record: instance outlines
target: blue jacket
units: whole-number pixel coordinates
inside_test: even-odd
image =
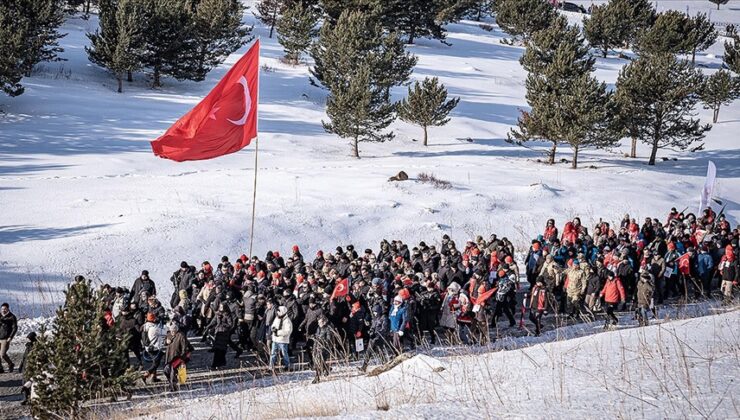
[[[699,253],[697,260],[697,271],[700,277],[710,273],[714,266],[714,263],[711,256],[707,253]]]
[[[393,332],[403,331],[407,322],[407,309],[405,303],[404,303],[396,309],[395,306],[391,308],[389,316],[390,322],[390,331]]]

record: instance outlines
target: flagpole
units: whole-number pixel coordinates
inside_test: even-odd
[[[253,245],[254,235],[255,217],[256,207],[257,185],[258,167],[259,133],[259,105],[255,114],[256,122],[256,133],[257,135],[255,139],[254,179],[253,188],[253,197],[250,234],[249,255],[250,260],[253,256]],[[257,72],[258,76],[257,93],[257,104],[259,104],[259,98],[260,78],[261,73],[259,66],[259,48],[261,47],[260,36],[257,37],[258,49],[258,65]]]

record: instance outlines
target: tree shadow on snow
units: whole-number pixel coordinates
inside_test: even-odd
[[[5,245],[21,242],[38,240],[40,241],[73,236],[89,230],[107,227],[110,224],[98,224],[96,225],[91,225],[66,228],[36,228],[25,226],[16,225],[6,226],[0,226],[0,244]]]

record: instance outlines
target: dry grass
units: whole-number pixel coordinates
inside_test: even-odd
[[[434,174],[430,174],[422,172],[418,174],[417,179],[420,182],[429,184],[438,189],[451,189],[452,185],[449,181],[438,179]]]

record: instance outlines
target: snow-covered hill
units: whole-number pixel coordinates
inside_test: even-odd
[[[376,248],[381,238],[434,242],[447,232],[459,241],[495,232],[521,246],[540,231],[546,218],[555,217],[559,226],[576,214],[589,226],[600,218],[615,219],[623,215],[663,217],[670,206],[696,208],[708,160],[713,160],[718,168],[717,194],[727,202],[727,211],[733,224],[740,220],[740,142],[740,101],[721,110],[720,121],[707,136],[706,150],[692,155],[664,151],[660,155],[678,158],[647,168],[645,149],[639,149],[640,160],[624,159],[626,145],[616,150],[583,153],[580,170],[572,171],[567,164],[548,166],[536,162],[546,146],[514,147],[503,140],[525,105],[525,73],[517,61],[524,49],[499,43],[505,35],[496,26],[490,33],[471,20],[448,26],[450,46],[426,39],[409,48],[420,58],[412,78],[437,76],[461,102],[448,126],[430,131],[430,147],[419,145],[420,129],[398,121],[393,126],[398,139],[385,144],[361,144],[361,160],[349,157],[349,144],[323,131],[325,92],[309,85],[307,66],[290,67],[278,62],[283,50],[258,24],[254,32],[262,37],[259,181],[254,253],[261,255],[272,249],[285,250],[297,243],[307,255],[342,244]],[[91,274],[112,285],[129,285],[142,269],[148,269],[163,295],[171,293],[167,279],[183,259],[193,264],[248,252],[254,147],[217,160],[179,164],[154,157],[148,144],[201,99],[247,48],[243,48],[200,83],[165,80],[163,89],[152,91],[141,73],[117,95],[113,78],[88,61],[83,47],[89,43],[85,33],[98,25],[95,16],[89,20],[70,19],[61,30],[69,34],[60,41],[67,61],[42,64],[24,83],[27,93],[17,98],[0,97],[0,200],[2,207],[0,237],[0,300],[12,303],[19,315],[43,315],[59,298],[59,292],[74,273]],[[598,60],[596,75],[612,85],[626,60],[611,57]],[[708,73],[719,68],[720,43],[696,59]],[[453,183],[451,189],[437,189],[414,180],[423,171]],[[713,8],[711,2],[674,2],[671,7]],[[723,6],[722,20],[740,19],[733,3]],[[403,169],[413,180],[403,183],[387,183],[388,178]],[[406,88],[397,88],[393,94],[400,100]],[[702,120],[711,121],[710,113],[700,109]],[[557,158],[571,157],[564,148]],[[244,18],[254,23],[250,12]]]
[[[737,380],[740,321],[738,311],[725,314],[672,322],[638,329],[622,330],[495,353],[436,358],[418,355],[377,376],[344,375],[319,384],[307,385],[310,379],[296,380],[265,388],[253,387],[228,394],[180,400],[154,400],[137,406],[137,411],[152,419],[187,418],[253,418],[258,419],[291,418],[414,419],[433,418],[459,419],[482,418],[738,418],[740,411],[737,400],[740,384]]]

